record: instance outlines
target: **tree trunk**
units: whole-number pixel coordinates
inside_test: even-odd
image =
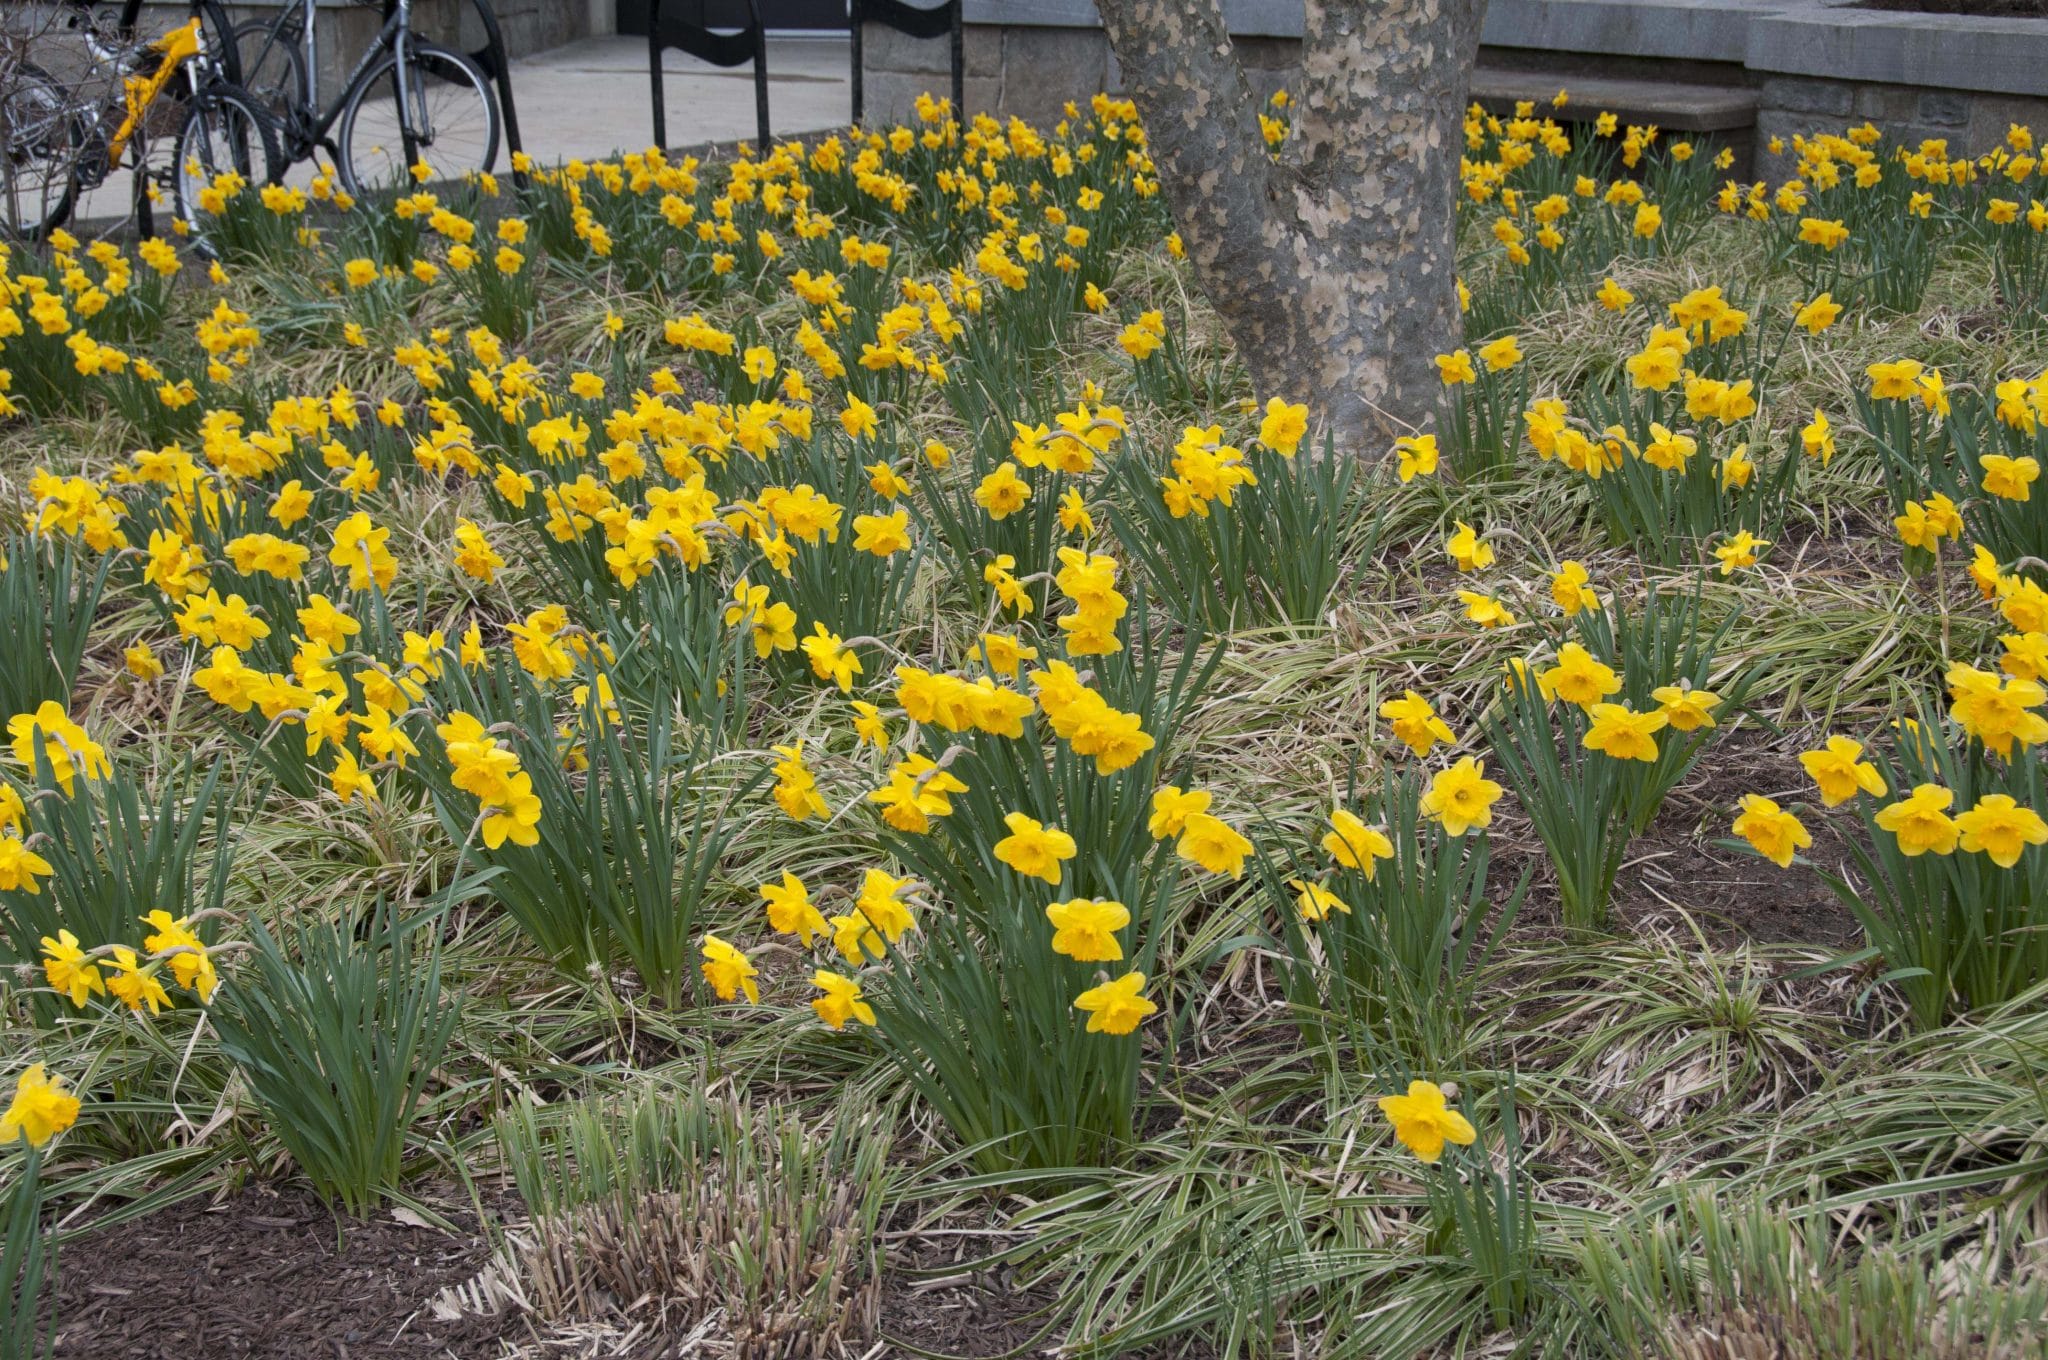
[[[1382,457],[1394,438],[1428,422],[1438,385],[1432,357],[1457,343],[1455,216],[1462,113],[1486,0],[1307,0],[1301,76],[1291,109],[1294,131],[1277,162],[1262,137],[1259,102],[1235,56],[1219,0],[1096,0],[1127,91],[1138,107],[1165,195],[1197,276],[1237,346],[1261,398],[1278,395],[1306,402],[1328,423],[1341,450]]]

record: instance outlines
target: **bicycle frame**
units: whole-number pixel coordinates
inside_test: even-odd
[[[124,120],[107,139],[107,162],[117,163],[141,127],[149,109],[186,62],[205,51],[200,19],[196,15],[184,25],[167,33],[150,45],[161,56],[156,70],[148,76],[130,75],[123,79]]]
[[[148,73],[123,73],[121,80],[121,123],[110,132],[104,132],[109,113],[96,105],[89,115],[94,133],[104,133],[104,155],[98,159],[99,172],[86,174],[87,182],[98,184],[107,168],[117,165],[142,134],[148,112],[169,85],[192,64],[217,69],[216,54],[210,52],[200,9],[197,5],[190,20],[149,43],[147,49],[157,54],[156,64]],[[87,79],[133,55],[134,47],[104,42],[90,28],[93,0],[70,0],[70,7],[79,11],[87,25],[85,45],[91,61]],[[125,0],[115,21],[114,32],[123,43],[133,44],[142,0]],[[194,77],[191,83],[195,93],[202,80]]]
[[[290,114],[290,126],[284,130],[291,139],[286,149],[288,160],[299,161],[316,146],[338,156],[338,152],[327,136],[347,105],[349,95],[368,68],[388,47],[397,55],[401,68],[407,63],[411,38],[411,0],[397,0],[387,6],[388,12],[378,35],[369,43],[342,84],[342,90],[333,105],[322,110],[319,87],[316,0],[300,0],[296,7],[302,29],[300,37],[300,82]],[[409,105],[409,81],[397,80],[401,126],[412,127],[415,112]],[[291,12],[288,8],[271,27],[266,44],[251,65],[258,66],[278,41],[278,32]]]

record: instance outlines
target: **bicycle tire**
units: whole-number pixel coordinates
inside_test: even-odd
[[[235,38],[236,29],[224,5],[215,0],[195,0],[194,7],[201,17],[203,30],[207,36],[209,53],[217,67],[217,78],[231,86],[244,86],[242,69]]]
[[[24,61],[14,68],[8,92],[0,98],[0,220],[0,232],[19,240],[35,241],[70,219],[80,188],[79,166],[87,149],[84,143],[89,134],[85,120],[69,104],[64,89],[40,67]],[[32,192],[32,204],[22,198],[16,166],[37,163],[50,167],[50,171]],[[15,105],[26,97],[33,101],[33,108],[21,112],[34,115],[27,120],[30,130],[18,155],[13,129],[18,125]],[[53,146],[49,139],[54,129],[61,132],[63,142]]]
[[[414,131],[399,126],[396,53],[388,52],[364,70],[352,86],[334,136],[344,188],[359,197],[368,188],[404,183],[411,164],[423,158],[440,177],[459,177],[492,170],[501,134],[501,117],[486,74],[466,55],[421,39],[412,39],[411,67],[421,76],[414,103],[427,112],[428,135],[415,146],[408,146]],[[453,98],[436,98],[447,91]],[[358,145],[368,135],[370,143]]]
[[[290,127],[306,86],[303,55],[298,45],[275,33],[282,20],[258,18],[244,22],[233,29],[236,64],[242,74],[232,81],[270,112],[280,127]]]
[[[273,181],[282,171],[282,157],[268,113],[240,87],[216,83],[201,89],[190,103],[176,139],[171,177],[174,210],[204,242],[204,220],[198,207],[199,194],[216,176],[231,169],[253,185]]]

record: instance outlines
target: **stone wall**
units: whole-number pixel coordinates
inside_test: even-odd
[[[1945,138],[1956,153],[1981,151],[2001,140],[2010,122],[2048,131],[2048,20],[1933,15],[1845,8],[1846,0],[1490,0],[1481,53],[1481,66],[1506,71],[1555,71],[1564,84],[1612,79],[1752,91],[1756,102],[1754,142],[1871,120],[1899,138]],[[966,110],[1050,121],[1099,90],[1119,91],[1119,72],[1088,0],[965,0]],[[949,88],[948,46],[944,40],[918,41],[870,23],[864,33],[868,117],[885,123],[907,119],[918,93]],[[1260,98],[1292,80],[1299,63],[1301,0],[1224,0],[1235,43]],[[1741,145],[1751,134],[1732,128],[1722,135]]]
[[[2048,132],[2048,99],[1799,77],[1778,77],[1765,80],[1759,90],[1760,101],[1755,136],[1760,145],[1777,136],[1789,144],[1793,135],[1869,120],[1900,138],[1913,142],[1933,138],[1947,140],[1952,151],[1979,152],[2003,141],[2009,124],[2030,126],[2038,133]]]
[[[1047,126],[1061,119],[1069,102],[1083,108],[1095,93],[1121,91],[1120,73],[1103,31],[1090,27],[967,23],[963,25],[964,95],[969,113],[990,112]],[[876,123],[904,122],[914,117],[914,102],[922,92],[944,95],[950,88],[950,47],[945,37],[923,41],[871,22],[863,27],[863,61],[867,118]],[[1239,35],[1233,42],[1261,99],[1290,82],[1300,59],[1297,39]]]
[[[1822,123],[1872,121],[1899,138],[1946,138],[1953,150],[1979,152],[2000,141],[2012,122],[2048,131],[2048,21],[1848,9],[1830,5],[1805,5],[1758,17],[1749,30],[1744,67],[1762,83],[1757,137],[1763,141]]]
[[[1057,121],[1064,101],[1085,98],[1104,88],[1108,77],[1107,45],[1100,30],[971,24],[963,25],[964,99],[969,111],[999,111],[1037,122]],[[915,99],[926,91],[943,97],[950,89],[950,45],[947,38],[919,39],[871,22],[862,28],[865,117],[878,124],[912,121]]]

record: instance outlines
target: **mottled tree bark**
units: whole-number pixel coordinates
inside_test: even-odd
[[[1233,52],[1220,0],[1096,0],[1125,85],[1144,122],[1162,186],[1199,282],[1220,314],[1262,398],[1276,394],[1307,403],[1329,423],[1340,449],[1367,456],[1383,456],[1393,437],[1427,421],[1438,386],[1432,356],[1455,345],[1457,334],[1455,208],[1462,114],[1486,0],[1306,0],[1302,71],[1291,110],[1295,131],[1276,161],[1260,132],[1261,106]]]

